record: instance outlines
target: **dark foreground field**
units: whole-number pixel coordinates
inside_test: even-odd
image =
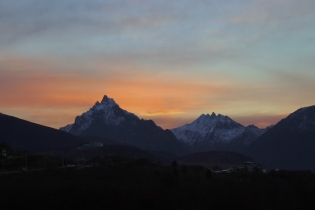
[[[0,175],[1,197],[1,209],[23,209],[27,207],[34,209],[162,209],[283,209],[308,209],[315,206],[315,175],[310,172],[289,171],[271,172],[266,174],[241,172],[228,174],[214,174],[199,167],[180,166],[176,167],[153,164],[144,159],[132,162],[125,162],[119,161],[115,163],[105,162],[93,167],[56,168],[37,171]]]

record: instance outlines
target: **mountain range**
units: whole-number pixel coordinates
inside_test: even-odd
[[[177,140],[173,133],[169,130],[164,130],[158,126],[151,120],[140,119],[135,115],[125,110],[121,109],[117,103],[113,99],[109,98],[105,95],[101,102],[96,102],[94,106],[80,116],[77,116],[74,123],[61,128],[59,129],[78,136],[86,136],[88,135],[99,136],[111,139],[125,145],[134,146],[145,150],[164,151],[174,153],[178,155],[183,155],[191,152],[186,146]]]
[[[144,120],[129,112],[120,108],[113,99],[104,96],[100,104],[98,101],[90,110],[77,117],[74,123],[60,129],[79,136],[92,135],[105,137],[121,143],[147,150],[172,152],[181,155],[197,152],[210,151],[225,151],[238,152],[252,157],[267,167],[273,168],[298,169],[310,169],[315,171],[315,169],[310,162],[314,161],[315,148],[313,144],[314,140],[314,125],[315,113],[313,112],[314,106],[304,108],[295,112],[275,125],[262,129],[252,125],[246,127],[228,117],[220,114],[203,114],[191,123],[180,127],[169,130],[164,130],[156,125],[152,120]]]
[[[296,111],[275,125],[264,129],[251,125],[246,127],[226,116],[219,114],[203,114],[191,123],[171,130],[165,130],[158,126],[151,120],[144,120],[129,112],[120,108],[118,104],[112,99],[104,96],[101,102],[97,102],[86,112],[76,117],[74,123],[63,127],[58,130],[33,123],[0,113],[0,141],[6,143],[13,149],[35,152],[44,151],[73,149],[86,142],[101,142],[105,145],[121,145],[122,151],[126,151],[131,154],[131,150],[138,154],[145,153],[130,148],[138,148],[155,156],[166,155],[170,158],[203,152],[216,151],[222,151],[237,152],[253,158],[258,162],[269,168],[281,168],[291,170],[310,170],[315,171],[315,106],[305,107]],[[203,157],[207,159],[208,155],[198,155],[198,158]],[[106,154],[111,149],[107,147]]]

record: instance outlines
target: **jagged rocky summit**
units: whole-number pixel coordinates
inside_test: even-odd
[[[93,127],[98,122],[107,125],[116,125],[116,126],[120,124],[126,120],[140,120],[137,116],[122,109],[119,106],[114,100],[115,99],[109,98],[106,94],[100,103],[97,101],[93,107],[88,111],[79,116],[76,117],[74,124],[70,124],[64,127],[62,127],[59,129],[76,135],[83,135],[90,131],[91,124]]]
[[[255,126],[250,126],[246,127],[236,122],[227,116],[219,114],[212,113],[211,115],[207,114],[203,114],[198,118],[190,124],[185,125],[171,130],[180,142],[181,141],[193,148],[194,151],[221,150],[225,150],[241,152],[234,148],[242,147],[242,149],[250,144],[260,135],[266,131],[264,129],[260,129]],[[233,143],[234,147],[229,146]]]
[[[114,140],[118,144],[134,146],[143,149],[150,150],[171,152],[180,155],[189,153],[188,149],[185,145],[178,141],[172,132],[168,130],[164,130],[158,126],[151,120],[140,119],[134,114],[120,108],[118,104],[114,100],[105,95],[100,103],[96,102],[94,106],[80,116],[77,116],[74,123],[61,128],[59,129],[78,136],[99,136]]]

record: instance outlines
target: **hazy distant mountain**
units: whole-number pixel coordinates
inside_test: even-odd
[[[242,153],[244,153],[247,147],[252,144],[255,140],[269,129],[269,127],[268,127],[265,129],[261,129],[253,125],[246,126],[244,132],[240,135],[234,138],[229,144],[224,147],[224,150],[228,151],[232,151]]]
[[[0,142],[4,142],[8,144],[12,149],[19,150],[34,152],[52,150],[59,150],[77,146],[81,144],[86,141],[85,140],[70,134],[51,128],[33,123],[17,118],[0,113]]]
[[[207,115],[202,114],[201,116],[190,124],[185,125],[171,130],[178,139],[187,145],[188,145],[195,151],[199,151],[220,150],[239,151],[241,147],[242,149],[245,148],[261,135],[265,131],[262,129],[260,129],[254,126],[250,126],[246,127],[234,121],[229,117],[218,114],[212,113],[212,115],[207,114]]]
[[[282,120],[272,128],[262,135],[246,149],[246,153],[254,158],[259,162],[271,168],[279,168],[296,170],[299,169],[309,169],[315,171],[315,105],[310,107],[302,108],[289,115],[288,117]]]
[[[184,144],[178,141],[171,131],[165,130],[158,126],[151,120],[146,120],[140,119],[135,115],[127,111],[120,108],[113,99],[109,98],[105,95],[101,103],[97,102],[95,104],[90,110],[77,117],[76,118],[74,123],[61,128],[61,130],[80,136],[84,136],[88,135],[93,136],[99,136],[114,140],[121,144],[133,146],[146,150],[166,151],[181,155],[189,153],[189,151]]]

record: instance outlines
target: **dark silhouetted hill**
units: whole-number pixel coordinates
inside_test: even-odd
[[[37,124],[14,117],[3,114],[0,113],[0,142],[4,142],[9,145],[12,149],[33,152],[45,151],[50,150],[60,150],[73,147],[82,144],[85,140],[78,137],[65,132],[48,127]]]
[[[289,116],[281,121],[261,136],[247,148],[246,153],[247,154],[253,157],[259,162],[271,168],[276,168],[292,170],[310,170],[315,171],[315,105],[310,107],[302,108],[289,115]]]

